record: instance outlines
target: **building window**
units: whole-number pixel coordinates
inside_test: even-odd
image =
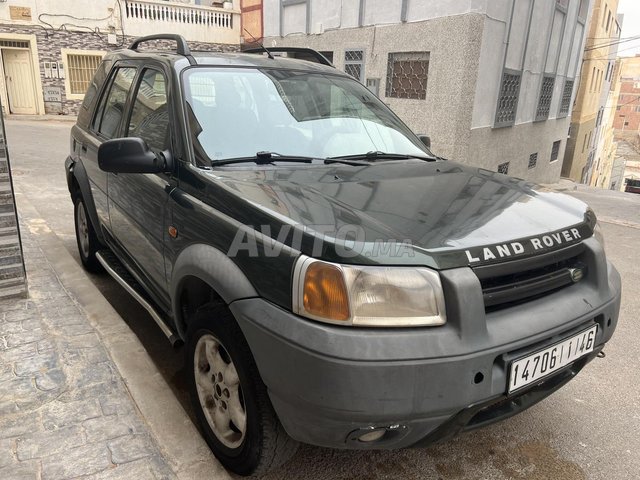
[[[386,89],[386,96],[389,97],[411,99],[418,99],[422,100],[426,98],[428,72],[429,64],[429,52],[404,52],[402,53],[390,53],[388,57],[388,67]]]
[[[365,81],[364,80],[364,50],[345,50],[345,64],[344,68],[345,72],[361,82]]]
[[[528,169],[532,169],[536,167],[538,157],[538,153],[537,152],[532,154],[529,157],[528,165]]]
[[[29,42],[27,41],[2,40],[0,40],[0,41],[0,47],[16,48],[27,49],[29,48]]]
[[[494,127],[500,127],[513,125],[515,121],[520,86],[521,78],[521,72],[506,70],[503,73],[495,119]]]
[[[380,79],[378,78],[367,78],[366,81],[366,86],[374,95],[379,96],[379,89]]]
[[[333,64],[333,58],[334,54],[333,51],[320,51],[320,52],[329,62]]]
[[[550,109],[553,93],[555,81],[555,76],[544,76],[539,96],[537,109],[536,114],[536,121],[546,120],[549,116]]]
[[[506,163],[499,164],[496,172],[507,175],[508,174],[509,166],[509,162],[504,162]]]
[[[561,142],[560,140],[553,142],[552,147],[550,161],[551,162],[558,160],[559,153]]]
[[[587,18],[588,12],[589,0],[580,0],[580,3],[578,13],[578,19],[583,23],[585,23]]]
[[[66,95],[68,99],[82,99],[90,84],[95,72],[101,63],[105,52],[93,51],[69,50],[62,49],[62,56],[66,72],[65,79]]]
[[[562,96],[559,114],[559,117],[567,117],[571,103],[571,100],[574,83],[574,80],[565,80]]]

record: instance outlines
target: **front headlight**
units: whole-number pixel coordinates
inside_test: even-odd
[[[406,326],[435,326],[445,324],[446,318],[443,291],[438,273],[427,268],[417,267],[354,266],[325,262],[303,256],[298,261],[294,269],[293,290],[293,311],[298,314],[315,320],[344,325],[389,327]]]

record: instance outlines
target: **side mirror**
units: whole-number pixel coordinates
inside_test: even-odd
[[[418,137],[426,147],[430,149],[431,147],[431,141],[429,136],[424,134],[417,134]]]
[[[109,140],[100,145],[98,152],[98,162],[100,169],[106,172],[119,173],[161,173],[170,170],[172,165],[169,153],[161,153],[157,155],[150,150],[144,140],[140,138],[129,137]]]

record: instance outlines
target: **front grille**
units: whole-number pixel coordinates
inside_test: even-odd
[[[569,286],[581,280],[586,276],[587,270],[586,264],[583,260],[584,244],[579,244],[560,250],[525,259],[473,268],[480,281],[482,288],[485,310],[492,311],[512,306],[544,296]],[[581,279],[575,278],[576,270],[580,270],[583,274]]]

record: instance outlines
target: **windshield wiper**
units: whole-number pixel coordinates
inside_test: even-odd
[[[311,163],[317,158],[311,157],[282,155],[275,152],[261,151],[254,156],[243,157],[220,160],[213,160],[211,163],[212,166],[216,166],[241,163],[255,163],[258,165],[264,165],[271,164],[275,161],[280,161],[300,163]]]
[[[404,154],[388,153],[380,151],[372,151],[362,154],[346,155],[342,156],[330,157],[329,160],[363,160],[374,161],[380,159],[402,160],[413,159],[418,159],[428,161],[434,161],[438,158],[425,156]]]

